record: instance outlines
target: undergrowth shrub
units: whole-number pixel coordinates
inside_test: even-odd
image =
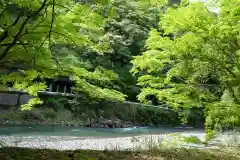
[[[55,98],[47,98],[47,100],[45,100],[44,105],[55,110],[55,111],[64,109],[68,109],[70,110],[71,108],[69,103],[69,99],[62,97],[59,97]]]
[[[54,117],[54,121],[57,122],[65,121],[66,122],[71,122],[74,118],[71,112],[71,111],[64,109],[60,110],[57,110],[59,111],[55,112],[56,115]]]
[[[204,143],[196,136],[185,136],[187,137],[183,137],[183,141],[187,143]]]
[[[167,105],[162,105],[158,107],[154,107],[150,105],[146,105],[135,103],[120,103],[104,101],[95,101],[87,99],[82,99],[78,98],[74,99],[62,97],[41,97],[44,103],[41,105],[36,106],[32,110],[28,111],[22,111],[21,113],[15,114],[16,110],[17,109],[7,112],[8,116],[4,115],[3,117],[6,119],[17,120],[22,120],[29,121],[27,120],[46,121],[52,121],[56,122],[61,121],[82,121],[87,124],[90,121],[98,121],[102,118],[105,119],[116,120],[120,120],[127,123],[132,125],[143,126],[173,126],[182,124],[182,110],[174,110],[168,109]],[[190,125],[196,125],[196,122],[204,123],[203,117],[200,109],[195,111],[191,111],[192,114],[188,117],[187,124]],[[1,118],[0,114],[0,119],[5,119]]]
[[[49,108],[34,108],[31,110],[23,111],[19,111],[19,115],[20,113],[23,117],[22,116],[23,120],[42,120],[53,119],[57,114],[53,109]]]

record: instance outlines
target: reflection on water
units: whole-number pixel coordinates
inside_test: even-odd
[[[188,128],[183,128],[179,127],[171,128],[161,127],[157,128],[149,127],[144,127],[122,128],[92,128],[70,127],[63,127],[59,126],[51,127],[53,126],[33,125],[0,125],[0,135],[23,136],[72,136],[87,137],[91,136],[92,137],[118,137],[131,136],[143,134],[162,134],[169,133],[186,131],[187,130],[192,131],[196,131],[196,129]]]

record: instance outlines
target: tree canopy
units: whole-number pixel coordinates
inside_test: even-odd
[[[76,83],[76,90],[88,93],[90,95],[97,98],[106,98],[120,100],[124,100],[124,95],[117,91],[106,88],[102,88],[90,83],[90,80],[97,80],[106,83],[119,77],[111,71],[100,67],[91,72],[86,69],[79,62],[77,66],[74,60],[68,61],[72,58],[77,58],[77,55],[72,54],[68,54],[60,58],[54,51],[58,45],[62,45],[76,47],[80,46],[97,53],[102,54],[111,52],[111,48],[108,42],[108,36],[105,35],[104,28],[106,21],[104,17],[97,12],[98,8],[102,8],[102,4],[107,3],[104,1],[92,5],[74,1],[50,0],[39,1],[17,0],[6,0],[1,1],[0,14],[0,44],[1,48],[0,53],[0,60],[1,70],[6,73],[1,74],[1,80],[4,85],[10,82],[14,83],[13,87],[19,89],[27,91],[30,95],[37,96],[38,90],[45,90],[46,86],[43,80],[45,78],[55,78],[61,75],[66,75],[71,77]],[[24,107],[29,108],[31,103],[40,103],[40,99],[34,98]],[[17,71],[12,71],[13,68],[21,69]],[[38,78],[40,82],[33,81]],[[76,53],[81,55],[81,52]]]
[[[187,112],[190,108],[199,107],[204,107],[206,111],[206,130],[211,135],[214,130],[232,127],[240,125],[240,100],[239,96],[240,88],[240,6],[240,0],[209,0],[205,3],[198,1],[182,0],[180,4],[178,0],[112,0],[77,1],[51,0],[0,0],[0,55],[1,83],[5,85],[12,83],[14,88],[26,91],[30,94],[37,97],[38,91],[47,90],[44,78],[56,78],[60,76],[69,76],[76,84],[75,91],[79,93],[86,93],[90,98],[123,101],[127,96],[131,100],[135,100],[135,96],[140,92],[137,99],[147,104],[149,96],[155,96],[160,103],[164,103],[173,108],[184,108]],[[28,110],[32,105],[41,103],[40,98],[33,98],[29,103],[22,107]]]
[[[142,89],[138,97],[140,101],[145,102],[148,95],[155,94],[159,101],[164,102],[173,107],[181,107],[188,108],[204,106],[207,112],[206,123],[207,131],[212,133],[212,129],[220,129],[231,126],[235,126],[240,124],[240,101],[239,97],[240,85],[239,81],[240,75],[239,57],[240,49],[240,0],[220,0],[218,3],[214,2],[215,6],[220,8],[219,12],[214,12],[202,2],[191,2],[183,1],[179,7],[169,7],[166,13],[160,18],[159,29],[152,29],[146,44],[147,51],[143,52],[141,56],[136,56],[132,62],[134,66],[132,72],[139,75],[138,81]],[[170,33],[174,36],[169,36]],[[161,29],[164,31],[159,31]]]
[[[106,10],[110,7],[114,9],[114,13],[112,17],[106,20],[105,31],[109,38],[109,43],[112,50],[111,54],[107,54],[101,55],[95,52],[89,51],[85,51],[85,54],[82,54],[81,59],[90,62],[92,68],[99,66],[112,70],[119,75],[119,79],[111,85],[112,87],[117,89],[123,93],[127,95],[127,99],[132,101],[136,101],[136,97],[139,92],[139,89],[136,85],[136,79],[129,71],[131,67],[130,61],[133,55],[139,55],[144,48],[145,41],[148,37],[148,33],[152,27],[156,27],[158,23],[159,17],[161,11],[162,5],[154,6],[150,3],[143,3],[143,1],[133,0],[125,1],[127,0],[115,0],[103,7],[102,12],[106,14]]]

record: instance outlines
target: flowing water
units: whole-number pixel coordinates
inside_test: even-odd
[[[169,128],[165,127],[160,127],[156,128],[150,127],[143,127],[121,128],[97,128],[69,127],[54,126],[34,125],[0,125],[0,142],[4,142],[4,145],[11,146],[19,147],[42,148],[46,148],[63,150],[86,149],[97,149],[95,150],[114,149],[117,145],[119,149],[133,149],[136,143],[133,143],[133,137],[138,138],[137,143],[139,145],[145,144],[146,139],[150,141],[152,137],[156,143],[162,143],[164,139],[166,140],[171,137],[173,133],[177,133],[186,136],[197,136],[200,140],[204,141],[205,137],[204,129],[198,129],[183,127],[173,127]],[[229,139],[229,135],[225,135],[221,138],[221,142],[223,140]],[[206,148],[203,144],[198,145],[194,147],[201,148]],[[230,141],[231,145],[234,141]],[[237,137],[240,139],[240,136]]]
[[[126,137],[147,134],[165,134],[170,133],[191,131],[192,132],[202,132],[203,130],[184,127],[175,127],[171,128],[161,127],[156,128],[150,127],[144,127],[122,128],[88,128],[76,127],[72,127],[64,126],[66,127],[57,126],[51,127],[53,126],[35,125],[0,125],[0,136],[60,136],[81,137]]]

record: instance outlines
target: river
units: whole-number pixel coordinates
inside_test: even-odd
[[[152,134],[163,134],[179,132],[204,132],[204,130],[202,129],[196,129],[189,127],[174,127],[170,128],[164,127],[160,127],[156,128],[152,127],[144,127],[122,128],[93,128],[65,126],[64,127],[60,126],[56,126],[38,125],[1,125],[0,128],[0,135],[9,136],[60,136],[81,137],[103,137],[107,138],[114,137],[124,137],[141,135]]]
[[[196,136],[200,139],[204,141],[205,134],[203,129],[198,129],[183,127],[171,127],[173,128],[161,127],[156,128],[150,127],[144,127],[122,128],[90,128],[72,127],[68,126],[64,127],[59,126],[51,127],[53,126],[33,125],[0,125],[0,140],[4,145],[9,146],[21,147],[40,148],[46,148],[63,150],[86,149],[104,150],[105,149],[131,149],[137,145],[139,146],[147,143],[150,139],[156,143],[160,143],[164,139],[175,133],[181,134],[185,136]],[[133,144],[133,137],[138,140]]]

